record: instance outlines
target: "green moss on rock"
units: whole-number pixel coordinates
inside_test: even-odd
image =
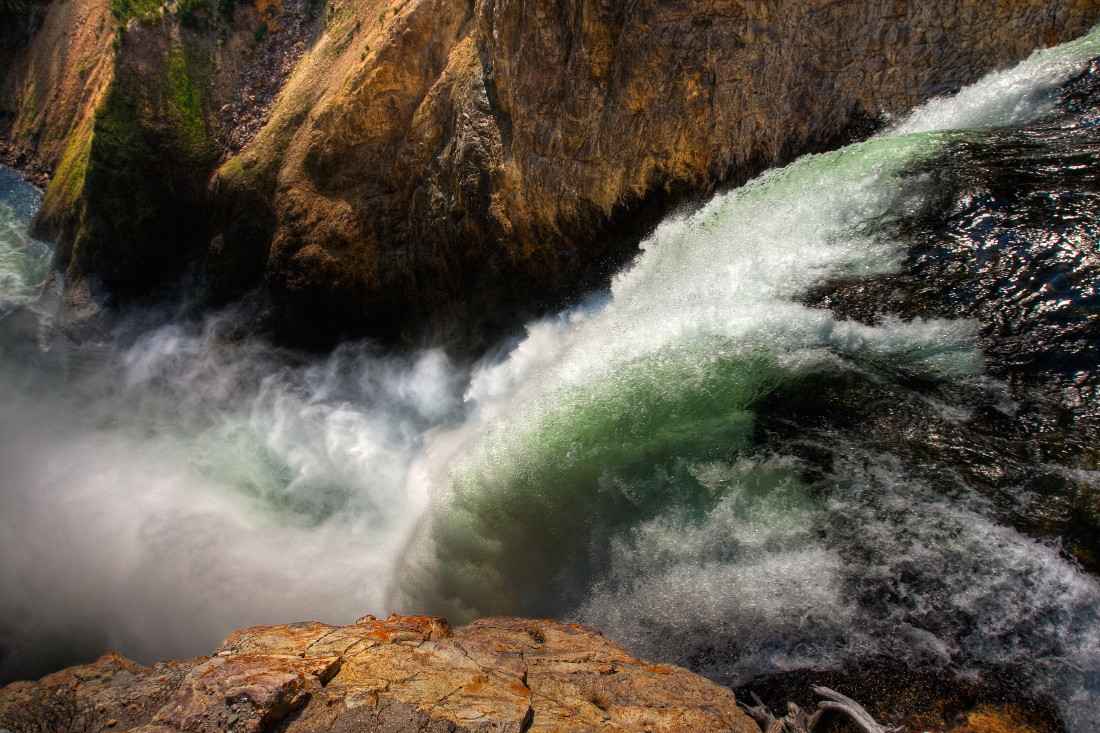
[[[193,154],[202,157],[214,147],[206,119],[201,82],[205,79],[207,70],[181,47],[176,47],[170,51],[167,63],[165,78],[170,104],[167,112],[172,118],[173,125],[179,133],[181,143]]]
[[[163,4],[163,0],[109,0],[110,11],[117,21],[118,34],[120,39],[129,21],[135,18],[140,20],[151,19],[156,15]]]
[[[57,261],[59,267],[66,268],[70,264],[72,252],[70,246],[75,238],[71,228],[79,228],[82,217],[83,200],[82,196],[91,147],[91,131],[76,130],[72,133],[61,160],[47,190],[46,203],[35,226],[37,235],[58,240]]]
[[[208,102],[202,91],[208,71],[200,57],[181,45],[172,45],[157,57],[158,64],[120,62],[116,77],[97,112],[84,171],[82,192],[83,216],[73,242],[73,256],[78,272],[96,272],[109,287],[123,294],[139,294],[163,283],[197,258],[204,235],[203,217],[204,183],[219,154],[206,119]],[[80,160],[74,159],[67,185],[77,187]],[[58,190],[58,195],[73,196],[69,188]]]
[[[79,199],[83,186],[88,163],[91,144],[91,136],[74,134],[70,139],[56,171],[50,183],[50,196],[56,196],[65,209],[71,211]]]

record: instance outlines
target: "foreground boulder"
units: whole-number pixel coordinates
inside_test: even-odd
[[[334,626],[316,622],[254,628],[230,634],[213,656],[185,662],[162,662],[147,668],[111,653],[90,665],[70,668],[34,682],[15,683],[0,691],[0,721],[12,730],[33,729],[43,720],[59,721],[59,730],[146,733],[300,732],[403,731],[729,731],[759,733],[759,728],[738,706],[732,691],[682,669],[634,658],[593,629],[583,626],[510,618],[483,619],[457,630],[438,617],[393,616],[382,622],[369,615],[351,626]]]

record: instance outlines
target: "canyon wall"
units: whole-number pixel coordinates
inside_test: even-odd
[[[639,239],[659,218],[682,205],[808,151],[835,146],[932,95],[948,93],[990,71],[1083,33],[1100,17],[1099,0],[938,0],[921,4],[904,0],[584,0],[525,3],[514,0],[255,0],[254,4],[212,0],[56,0],[39,8],[42,17],[0,48],[7,70],[0,86],[0,133],[56,168],[37,229],[58,241],[59,263],[71,283],[92,282],[118,297],[141,297],[188,273],[212,301],[223,301],[259,287],[273,326],[295,342],[322,345],[341,335],[479,342],[598,286],[635,253]]]

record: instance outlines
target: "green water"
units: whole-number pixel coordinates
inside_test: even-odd
[[[577,317],[548,349],[547,363],[522,382],[502,412],[495,412],[461,448],[448,474],[450,486],[431,515],[416,573],[408,574],[410,603],[460,618],[503,613],[536,613],[546,601],[547,579],[588,551],[588,537],[685,507],[701,517],[723,499],[723,491],[699,481],[696,474],[707,461],[735,460],[752,448],[756,402],[823,360],[888,359],[932,375],[957,376],[981,373],[971,323],[891,323],[878,329],[834,321],[828,313],[794,304],[801,289],[825,277],[857,277],[893,271],[900,265],[900,247],[875,235],[900,195],[891,186],[911,164],[938,151],[941,137],[926,133],[871,141],[829,154],[808,157],[715,201],[687,220],[670,222],[644,245],[645,254],[614,282],[611,301],[595,314]]]
[[[29,236],[27,229],[41,199],[41,194],[34,188],[24,183],[19,175],[13,171],[0,168],[0,255],[0,307],[26,301],[38,295],[47,275],[52,257],[52,250],[48,245]]]

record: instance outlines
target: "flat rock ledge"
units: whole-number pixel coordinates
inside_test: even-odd
[[[60,730],[147,733],[241,733],[469,731],[731,731],[759,733],[759,728],[739,707],[732,691],[679,667],[636,659],[591,627],[540,620],[489,617],[456,629],[440,617],[394,615],[383,621],[368,615],[348,627],[312,622],[252,628],[230,634],[212,656],[184,662],[166,661],[147,668],[116,654],[107,654],[92,664],[65,669],[35,682],[16,682],[0,690],[0,728],[46,730],[39,723],[51,719],[62,723]]]

